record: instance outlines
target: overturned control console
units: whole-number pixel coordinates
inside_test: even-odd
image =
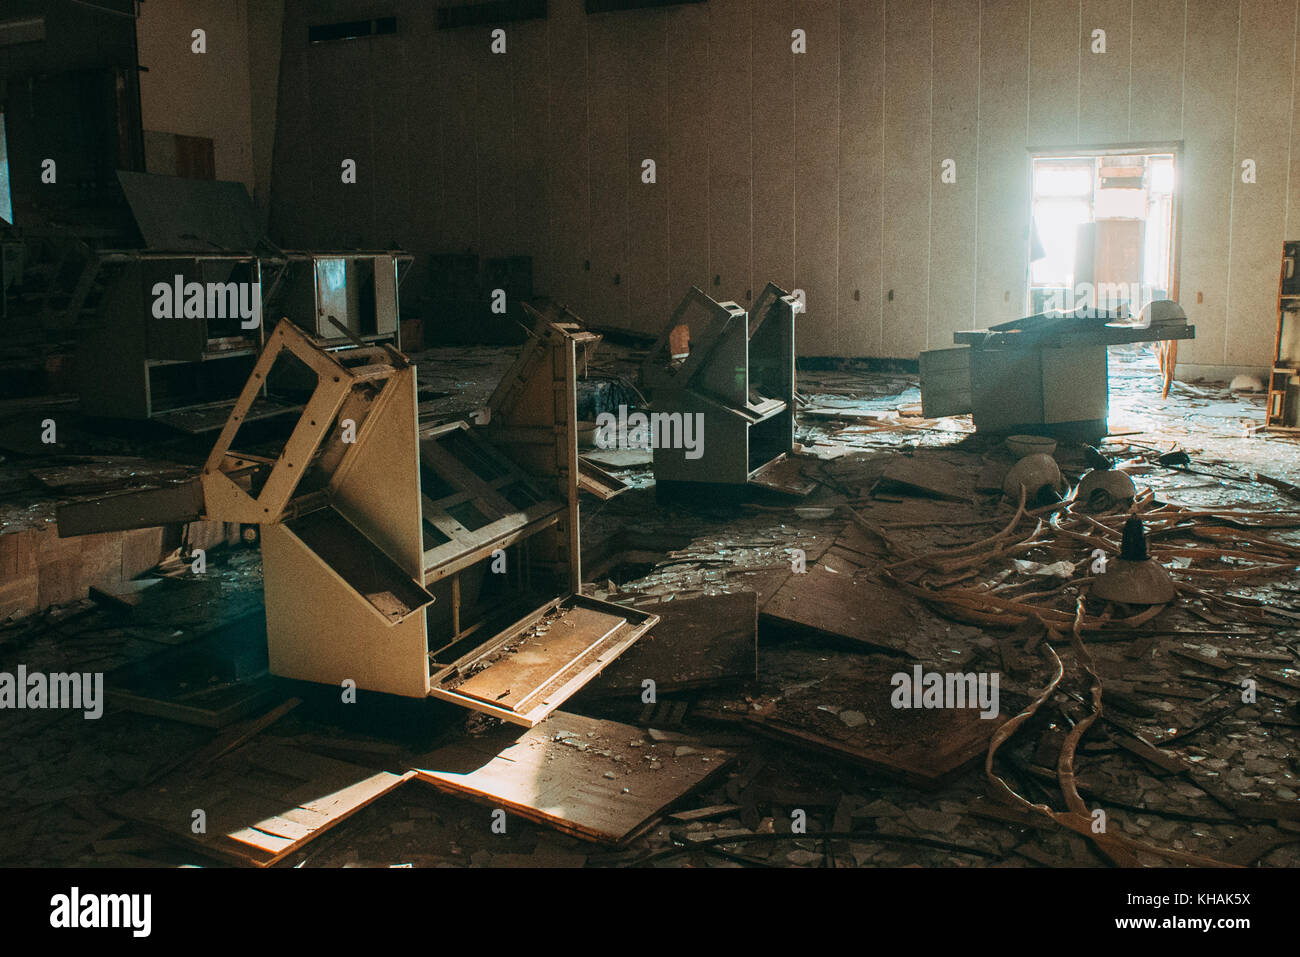
[[[798,300],[770,282],[749,314],[734,302],[716,302],[694,286],[681,302],[641,368],[641,386],[650,395],[654,475],[657,483],[767,484],[766,477],[792,448],[794,433],[794,318]]]
[[[660,620],[656,616],[582,596],[578,518],[579,464],[576,439],[576,374],[578,349],[599,338],[575,326],[539,318],[529,341],[489,402],[490,420],[485,429],[458,422],[422,429],[417,422],[416,370],[398,350],[381,344],[331,351],[286,319],[274,329],[201,473],[201,508],[207,519],[261,526],[270,672],[279,676],[406,696],[441,698],[528,727],[541,721]],[[273,368],[287,361],[311,390],[297,422],[276,455],[234,451],[241,428]]]

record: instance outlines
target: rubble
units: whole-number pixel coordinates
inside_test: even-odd
[[[593,556],[608,542],[599,595],[619,608],[652,611],[662,620],[553,717],[539,725],[538,770],[605,796],[556,813],[510,796],[510,773],[479,789],[469,779],[517,747],[522,732],[485,715],[401,724],[439,730],[441,746],[394,738],[384,724],[351,727],[338,704],[304,696],[304,704],[259,725],[286,696],[240,650],[239,633],[258,635],[261,564],[256,549],[213,550],[206,577],[175,561],[161,582],[123,600],[43,611],[0,628],[0,654],[16,665],[86,669],[130,665],[109,680],[110,709],[89,737],[65,715],[31,712],[5,734],[17,770],[0,784],[0,806],[23,812],[3,850],[8,862],[202,863],[212,856],[279,866],[1103,866],[1109,860],[1285,866],[1300,861],[1299,769],[1285,734],[1299,726],[1300,605],[1288,581],[1295,566],[1294,509],[1286,491],[1300,458],[1274,442],[1213,426],[1201,434],[1173,414],[1135,408],[1122,385],[1112,391],[1118,418],[1146,426],[1102,445],[1136,485],[1151,557],[1168,569],[1179,593],[1150,615],[1087,598],[1098,547],[1114,562],[1127,516],[1120,508],[1085,513],[1070,496],[1039,511],[1002,498],[998,475],[1015,462],[1004,448],[897,410],[916,404],[891,376],[814,373],[799,380],[833,414],[804,417],[798,423],[804,446],[844,444],[839,457],[804,466],[817,488],[800,504],[755,498],[749,504],[654,502],[652,488],[630,482],[631,490],[583,512],[581,531]],[[212,849],[157,824],[160,785],[218,793],[213,776],[248,767],[242,754],[317,755],[355,768],[352,783],[412,772],[435,785],[421,789],[410,782],[291,848]],[[1060,817],[1015,810],[979,771],[997,725],[968,712],[895,710],[887,702],[890,676],[920,663],[927,673],[999,672],[1002,719],[1042,697],[1028,723],[993,749],[995,774],[1025,798]],[[1103,847],[1074,827],[1065,793],[1105,810],[1114,840]],[[260,689],[241,710],[186,723],[226,681],[240,693]],[[1093,714],[1092,684],[1105,707],[1073,745],[1073,793],[1058,768],[1069,730]],[[1210,411],[1224,423],[1247,413],[1174,385],[1172,403]],[[1071,488],[1091,465],[1079,448],[1062,442],[1055,455]],[[930,498],[918,485],[883,482],[893,462],[954,497]],[[897,722],[935,720],[942,749]],[[258,826],[293,808],[246,817],[241,827],[285,841]],[[1273,442],[1267,470],[1278,484],[1249,481],[1263,470],[1259,443]],[[489,830],[489,805],[507,810],[506,833]],[[164,652],[200,663],[169,673]],[[1184,466],[1160,462],[1172,448],[1188,450]],[[103,794],[109,811],[88,808],[85,794]],[[818,576],[851,584],[817,593]],[[657,683],[655,702],[643,701],[643,680]],[[1254,682],[1255,701],[1241,701],[1243,682]],[[610,464],[619,478],[644,466]],[[1053,687],[1049,648],[1063,676]]]

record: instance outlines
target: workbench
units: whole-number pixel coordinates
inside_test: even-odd
[[[1108,401],[1107,347],[1114,345],[1195,338],[1195,327],[1181,319],[1156,322],[1147,327],[1091,319],[1034,317],[988,329],[953,333],[957,348],[921,352],[920,360],[923,415],[930,417],[971,413],[978,432],[1048,434],[1067,439],[1096,440],[1107,433]]]

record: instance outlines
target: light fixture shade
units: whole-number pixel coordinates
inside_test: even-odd
[[[1076,499],[1091,511],[1100,512],[1108,511],[1119,505],[1129,503],[1136,496],[1136,488],[1131,478],[1122,471],[1114,469],[1095,469],[1083,474],[1076,493]]]
[[[1123,530],[1121,556],[1108,562],[1106,569],[1092,585],[1092,595],[1105,600],[1138,605],[1156,605],[1173,601],[1176,596],[1175,586],[1167,570],[1148,555],[1145,529],[1141,519],[1134,515],[1129,517]]]
[[[1049,455],[1042,453],[1033,453],[1022,458],[1008,471],[1003,484],[1003,492],[1013,500],[1018,500],[1021,487],[1025,488],[1026,506],[1044,505],[1053,500],[1058,501],[1065,485],[1056,461]]]
[[[1106,571],[1093,582],[1092,595],[1104,600],[1137,605],[1153,605],[1171,602],[1176,596],[1175,586],[1167,570],[1153,559],[1135,562],[1120,558],[1108,562]]]

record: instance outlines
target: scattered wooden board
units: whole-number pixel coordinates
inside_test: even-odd
[[[750,484],[774,491],[798,497],[805,497],[818,487],[818,482],[803,476],[801,462],[797,459],[784,453],[753,472],[749,479]]]
[[[274,864],[405,781],[410,776],[381,772],[272,743],[257,740],[197,768],[184,768],[148,787],[127,794],[113,805],[114,812],[172,839],[223,860],[264,867]],[[206,817],[206,834],[192,833],[193,811],[203,809]]]
[[[276,698],[278,691],[276,680],[267,674],[253,679],[222,684],[180,700],[113,688],[107,689],[107,700],[112,705],[133,712],[215,729],[223,728],[240,719],[255,713]]]
[[[980,759],[987,751],[989,741],[1003,718],[981,718],[978,708],[946,709],[896,709],[891,705],[892,675],[899,670],[911,674],[911,667],[880,656],[841,654],[832,659],[825,676],[813,684],[789,690],[763,712],[748,716],[746,722],[765,734],[925,788],[939,787]],[[839,715],[852,710],[868,719],[851,727]],[[835,713],[822,709],[827,706],[839,709]]]
[[[671,813],[669,816],[672,820],[685,823],[700,820],[706,820],[735,814],[741,810],[741,806],[737,804],[722,804],[691,810]]]
[[[850,408],[815,407],[799,410],[799,417],[816,419],[879,423],[883,426],[889,428],[897,428],[897,424],[884,419],[880,413],[864,411],[860,409]]]
[[[197,637],[185,634],[185,644],[129,663],[105,675],[108,703],[132,711],[217,729],[255,713],[278,699],[277,681],[267,673],[264,611],[258,611],[236,616]],[[141,627],[132,630],[140,637],[155,641]],[[151,597],[165,590],[165,585],[148,593]]]
[[[480,737],[463,739],[417,759],[415,776],[445,792],[510,812],[585,840],[617,845],[628,841],[665,810],[726,767],[735,758],[729,751],[679,744],[657,744],[645,738],[640,728],[558,711],[542,723],[521,733],[518,727],[504,726]]]
[[[648,466],[652,464],[652,451],[648,449],[611,449],[603,450],[583,451],[582,457],[600,465],[611,468],[630,468]]]
[[[757,598],[751,591],[684,599],[639,606],[660,616],[661,621],[583,690],[582,696],[601,698],[628,696],[640,699],[644,679],[654,680],[657,694],[671,694],[756,677],[757,660]]]
[[[97,585],[92,585],[89,590],[89,597],[103,605],[129,611],[140,604],[144,592],[166,580],[161,578],[149,578]]]
[[[891,459],[882,476],[882,488],[898,488],[909,494],[917,494],[951,501],[970,502],[978,475],[979,464],[977,460],[965,468],[952,464],[934,454],[923,455],[919,454],[914,457],[898,456]]]
[[[781,586],[762,607],[760,621],[765,628],[809,630],[822,635],[843,638],[880,650],[906,651],[906,636],[915,634],[917,619],[928,614],[916,601],[882,581],[868,566],[886,560],[871,552],[877,547],[851,526],[818,561],[808,566],[807,573],[789,575]]]

